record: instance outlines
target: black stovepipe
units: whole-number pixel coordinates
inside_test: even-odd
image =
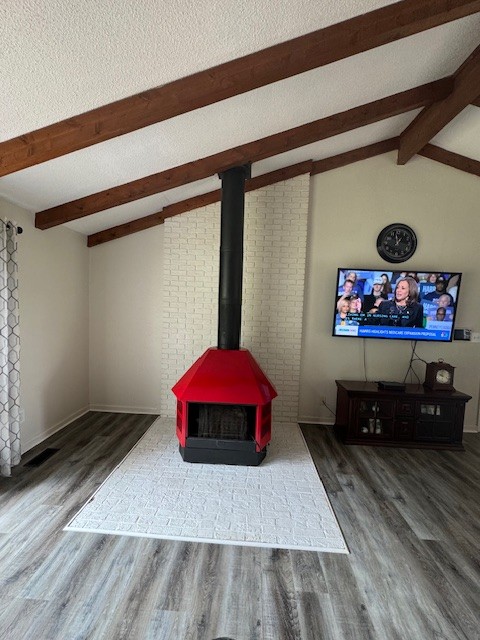
[[[219,175],[222,183],[221,219],[220,270],[218,320],[218,348],[238,350],[240,346],[243,264],[244,208],[245,180],[250,177],[250,165],[242,165],[227,170]]]

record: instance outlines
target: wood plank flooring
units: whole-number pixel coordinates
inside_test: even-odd
[[[480,434],[464,434],[465,452],[394,449],[341,445],[329,427],[302,425],[303,432],[350,549],[350,555],[191,543],[62,531],[66,524],[149,427],[156,417],[90,412],[25,455],[12,478],[0,478],[0,640],[212,640],[218,638],[249,640],[480,640]],[[23,465],[47,447],[60,449],[38,468]]]

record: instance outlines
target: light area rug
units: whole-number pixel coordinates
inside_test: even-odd
[[[276,424],[272,429],[272,437],[265,460],[258,467],[215,464],[185,463],[179,453],[173,418],[159,418],[155,422],[71,521],[64,530],[136,536],[174,540],[344,553],[349,551],[298,424]]]

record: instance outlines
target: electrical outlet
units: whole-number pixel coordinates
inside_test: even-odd
[[[478,332],[472,332],[471,335],[471,341],[474,342],[480,342],[480,333]]]
[[[471,329],[455,329],[454,332],[454,340],[469,341],[471,340]]]

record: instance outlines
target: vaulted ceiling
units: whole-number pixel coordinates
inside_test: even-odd
[[[68,3],[63,0],[5,0],[0,7],[0,30],[2,49],[0,112],[0,196],[33,212],[37,228],[46,230],[62,224],[87,235],[89,247],[160,224],[167,218],[220,199],[218,172],[235,165],[252,161],[252,179],[247,182],[248,191],[306,172],[315,174],[396,149],[399,164],[414,162],[417,154],[480,177],[480,0],[403,0],[395,3],[382,0],[296,0],[193,1],[163,0],[112,0],[103,4],[93,0]]]

